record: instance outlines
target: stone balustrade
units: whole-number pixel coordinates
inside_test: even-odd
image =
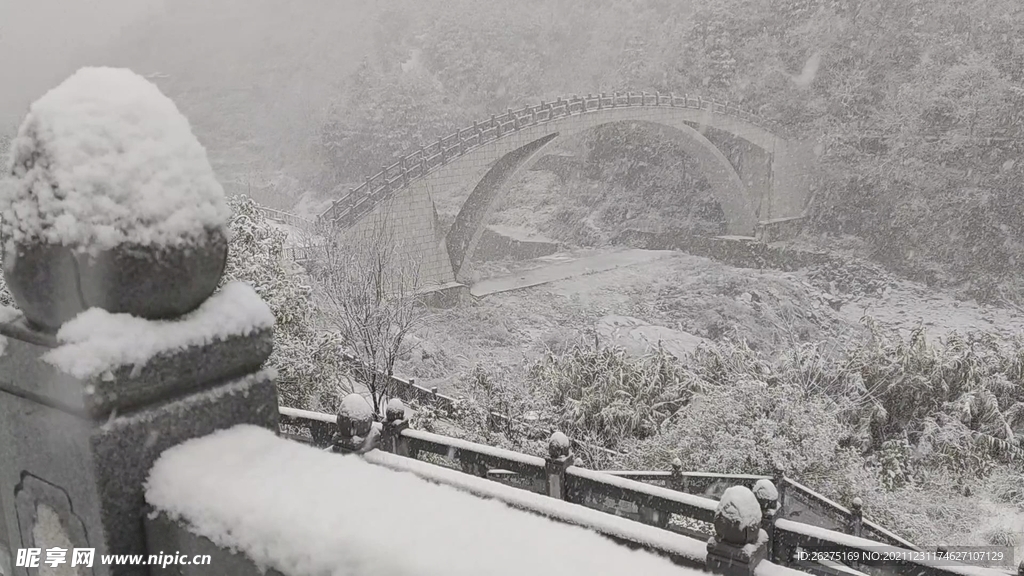
[[[544,515],[544,510],[520,504],[519,492],[554,498],[598,512],[708,543],[701,559],[703,568],[723,575],[758,573],[763,562],[774,570],[786,565],[832,576],[862,568],[872,574],[1007,576],[1005,570],[979,568],[947,561],[906,562],[892,569],[878,561],[854,565],[854,569],[798,561],[799,549],[882,550],[922,551],[880,527],[870,529],[858,498],[848,510],[813,492],[829,515],[844,525],[843,533],[786,519],[784,510],[796,492],[809,489],[786,478],[780,469],[770,476],[713,474],[684,472],[677,460],[669,471],[594,471],[575,466],[568,438],[555,431],[544,458],[411,429],[406,416],[407,409],[399,399],[390,400],[378,439],[367,441],[349,437],[340,429],[333,439],[334,451],[362,453],[369,461],[481,494],[484,478],[513,489],[494,496],[522,509]],[[724,506],[747,510],[750,520],[744,524],[722,519]],[[627,544],[671,557],[648,540]],[[709,497],[686,493],[692,490],[708,491]],[[402,457],[396,458],[378,454],[373,448]],[[303,418],[293,417],[291,424],[302,426]],[[468,488],[464,476],[477,477]],[[587,525],[601,533],[600,522]],[[675,560],[684,565],[694,565],[693,560]],[[728,486],[721,494],[714,488]],[[362,398],[353,394],[350,403]],[[321,415],[316,426],[326,421]]]

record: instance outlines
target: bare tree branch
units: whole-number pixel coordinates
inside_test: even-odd
[[[350,354],[357,358],[356,376],[369,390],[374,410],[379,414],[392,392],[391,385],[395,363],[405,351],[408,337],[426,315],[418,297],[420,275],[418,265],[405,255],[400,242],[396,242],[395,228],[388,218],[388,206],[382,210],[367,223],[360,224],[355,231],[344,231],[335,237],[330,238],[314,251],[314,261],[311,269],[316,291],[323,306],[322,312],[325,319],[341,335]]]

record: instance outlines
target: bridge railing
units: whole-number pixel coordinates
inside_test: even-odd
[[[751,485],[759,479],[773,479],[780,490],[788,495],[787,508],[806,516],[814,516],[834,529],[866,537],[892,545],[913,550],[918,549],[913,543],[879,524],[863,517],[860,510],[846,507],[781,473],[770,476],[691,472],[682,471],[680,465],[673,464],[672,470],[638,471],[605,471],[610,474],[691,494],[706,494],[711,489],[725,485]],[[440,393],[436,387],[429,388],[419,385],[414,378],[404,379],[400,377],[380,374],[392,396],[409,400],[421,406],[432,406],[443,411],[451,411],[460,403],[460,399]],[[529,422],[519,421],[505,414],[490,411],[488,415],[489,424],[496,431],[514,427],[533,437],[548,437],[553,431]],[[614,450],[573,439],[569,439],[574,450],[609,456],[619,456]],[[514,472],[498,468],[488,471],[489,477],[501,482],[523,485],[524,481]],[[332,433],[322,432],[327,429],[321,426],[319,433],[314,434],[312,428],[306,427],[314,444],[326,446],[330,441]],[[350,355],[344,355],[345,362],[356,363],[358,359]],[[302,427],[302,419],[287,422]]]
[[[785,519],[788,479],[756,475],[722,475],[674,471],[612,472],[590,470],[574,465],[567,439],[559,433],[552,434],[548,457],[534,456],[409,428],[402,402],[391,402],[376,445],[354,446],[349,424],[334,428],[334,451],[363,453],[376,447],[399,456],[452,469],[474,477],[496,480],[501,484],[619,516],[684,536],[701,540],[720,536],[713,524],[718,506],[717,498],[700,496],[675,489],[682,484],[703,485],[724,480],[731,486],[745,486],[764,496],[761,503],[765,515],[761,525],[769,539],[767,545],[769,561],[785,565],[797,557],[797,549],[826,549],[850,559],[858,553],[863,562],[849,562],[855,570],[885,568],[881,573],[911,576],[1003,576],[1014,573],[1007,568],[983,568],[956,563],[948,559],[921,559],[925,554],[920,549],[895,545],[889,541],[864,538],[870,534],[848,534]],[[322,431],[313,435],[323,437],[334,416],[281,408],[282,423],[308,426]],[[414,473],[432,475],[434,467],[410,466]],[[874,555],[886,553],[905,560],[884,562]],[[392,466],[405,466],[390,456],[384,455],[369,460],[384,459]],[[810,569],[823,574],[837,573],[821,565]],[[762,491],[766,483],[778,488],[774,494]],[[665,482],[666,487],[653,485],[640,480]],[[806,569],[808,565],[792,563]]]
[[[641,92],[628,92],[582,96],[575,95],[514,110],[510,109],[500,115],[493,115],[487,120],[459,130],[430,144],[423,146],[370,176],[362,183],[337,200],[318,217],[318,223],[344,226],[350,224],[386,197],[418,178],[481,145],[530,126],[553,121],[567,116],[597,112],[608,108],[631,107],[672,107],[702,110],[709,113],[731,116],[758,126],[766,126],[766,121],[756,114],[741,108],[732,103],[704,99],[699,96]]]
[[[265,215],[269,219],[275,220],[306,232],[312,232],[316,226],[316,222],[291,213],[262,206],[257,205],[257,209]]]

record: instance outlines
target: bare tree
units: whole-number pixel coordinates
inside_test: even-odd
[[[379,414],[392,393],[394,364],[405,351],[407,337],[424,318],[425,309],[418,300],[419,278],[418,266],[403,251],[400,243],[396,242],[394,226],[389,222],[386,208],[367,225],[359,226],[361,231],[338,235],[313,250],[315,262],[310,268],[320,299],[324,303],[323,317],[341,336],[352,357],[356,379],[366,386],[371,396],[374,411]]]

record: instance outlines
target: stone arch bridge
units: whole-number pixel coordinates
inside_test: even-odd
[[[687,153],[699,160],[700,166],[725,214],[729,235],[753,236],[772,222],[802,217],[812,194],[808,174],[815,158],[813,142],[788,140],[758,117],[734,106],[689,95],[630,93],[567,98],[511,111],[461,130],[420,149],[382,170],[333,203],[316,221],[322,229],[340,230],[345,235],[367,230],[377,218],[385,215],[403,252],[419,264],[422,285],[449,286],[463,279],[487,220],[500,203],[511,180],[530,167],[552,143],[610,123],[639,122],[668,126],[684,136],[680,141]],[[457,214],[449,230],[441,230],[436,203],[440,200],[450,203],[455,198]]]

